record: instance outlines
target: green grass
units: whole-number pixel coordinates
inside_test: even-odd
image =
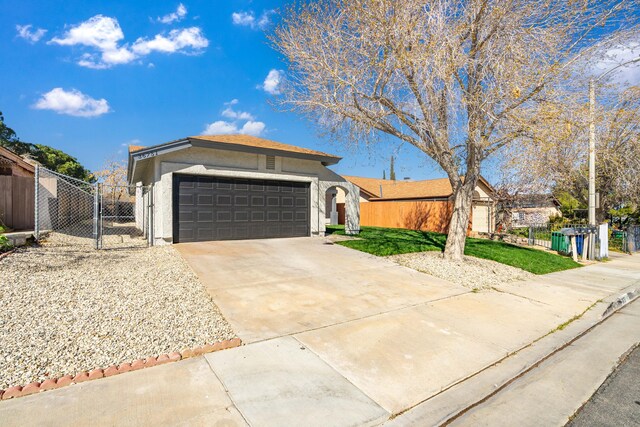
[[[362,227],[361,232],[356,236],[361,240],[346,240],[338,243],[344,246],[379,256],[383,256],[426,251],[443,251],[447,235],[438,233],[412,230],[372,227]],[[503,242],[471,238],[466,239],[465,254],[476,257],[495,261],[525,270],[535,274],[543,274],[575,268],[581,266],[570,258],[534,249],[517,246]],[[344,226],[327,226],[327,233],[344,234]]]

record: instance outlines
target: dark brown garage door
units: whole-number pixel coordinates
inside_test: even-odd
[[[182,242],[308,236],[309,232],[309,202],[310,198],[309,183],[286,182],[282,181],[234,179],[186,175],[174,175],[173,190],[173,220],[174,242]]]

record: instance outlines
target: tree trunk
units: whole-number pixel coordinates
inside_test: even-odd
[[[473,193],[478,179],[468,179],[463,183],[454,188],[454,192],[453,196],[454,202],[454,207],[449,226],[444,255],[446,259],[459,261],[463,260],[464,250],[472,205]]]

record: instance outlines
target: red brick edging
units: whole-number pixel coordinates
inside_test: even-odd
[[[7,257],[11,254],[17,251],[18,248],[14,248],[10,250],[2,253],[0,253],[0,260],[1,260],[6,257]]]
[[[33,382],[23,386],[16,386],[10,387],[5,390],[0,390],[0,399],[5,400],[17,397],[25,396],[44,391],[50,390],[90,380],[117,375],[123,373],[164,364],[221,350],[240,346],[242,342],[239,337],[234,339],[221,341],[214,344],[209,344],[191,349],[186,349],[179,352],[175,352],[168,354],[162,354],[156,357],[148,357],[144,359],[138,359],[130,363],[122,363],[118,366],[114,365],[108,367],[104,369],[98,368],[92,370],[88,372],[84,371],[79,373],[74,376],[70,375],[66,375],[58,378],[49,378],[41,382]]]

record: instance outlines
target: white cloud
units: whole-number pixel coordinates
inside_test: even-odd
[[[260,121],[256,121],[254,116],[247,112],[234,110],[231,106],[238,104],[238,100],[234,99],[224,104],[227,107],[222,111],[221,116],[231,119],[231,121],[219,120],[213,122],[206,125],[202,134],[206,135],[227,134],[245,134],[255,136],[260,136],[264,131],[266,127],[265,123]]]
[[[208,124],[203,132],[203,135],[229,134],[233,134],[238,133],[238,129],[236,124],[229,122],[220,120]]]
[[[597,77],[612,70],[617,67],[619,67],[610,73],[610,79],[617,83],[635,85],[640,84],[640,62],[630,63],[629,62],[640,58],[640,40],[631,40],[628,43],[609,49],[604,55],[592,68],[592,74]]]
[[[187,9],[181,2],[177,7],[176,11],[159,18],[157,20],[162,23],[167,24],[182,20],[187,14]]]
[[[139,38],[132,46],[132,50],[137,54],[142,55],[147,55],[153,51],[157,51],[167,53],[172,53],[184,50],[192,52],[196,52],[207,47],[209,43],[202,33],[200,28],[196,27],[192,27],[180,30],[171,30],[167,36],[159,34],[152,39]]]
[[[273,10],[264,10],[260,16],[256,17],[254,12],[251,10],[248,12],[232,12],[232,20],[233,24],[241,26],[247,26],[253,29],[265,29],[271,22],[271,15],[276,12]]]
[[[282,71],[274,69],[270,70],[263,83],[262,88],[264,91],[272,95],[276,95],[280,93],[279,90],[279,86],[281,82],[283,73]]]
[[[23,38],[31,43],[35,43],[39,41],[43,37],[47,31],[46,29],[39,28],[35,30],[31,31],[32,25],[30,24],[28,25],[16,25],[16,29],[19,37]]]
[[[238,99],[234,99],[224,105],[228,106],[222,111],[221,115],[226,118],[242,120],[254,120],[254,116],[247,112],[241,111],[237,111],[232,108],[232,106],[238,103]]]
[[[66,91],[61,88],[55,88],[44,94],[32,107],[36,109],[49,110],[55,111],[56,113],[80,117],[95,117],[109,112],[110,108],[106,99],[94,99],[77,90],[73,89]]]
[[[245,134],[255,136],[260,136],[266,127],[265,123],[258,121],[247,121],[240,129],[236,123],[220,120],[212,123],[208,124],[202,134],[205,135],[238,134]]]
[[[152,39],[138,38],[131,46],[119,43],[125,38],[118,21],[114,18],[97,15],[70,29],[60,38],[54,38],[48,43],[66,46],[82,45],[94,49],[98,52],[87,52],[81,55],[77,63],[81,66],[96,69],[104,69],[117,65],[129,63],[139,58],[155,51],[165,53],[198,53],[208,46],[209,42],[204,36],[200,28],[196,27],[172,30],[167,35],[159,34]]]
[[[259,136],[264,130],[266,126],[265,123],[258,121],[249,121],[245,123],[240,131],[241,134],[246,134],[254,136]]]
[[[255,25],[255,17],[252,11],[251,13],[244,12],[233,12],[232,15],[232,20],[233,24],[237,25],[246,26],[251,26]]]
[[[100,15],[96,15],[88,20],[70,29],[63,38],[54,38],[49,42],[60,45],[83,45],[93,47],[103,51],[108,50],[115,50],[119,41],[125,38],[117,19]]]
[[[78,62],[79,65],[90,68],[99,69],[109,68],[114,65],[128,63],[135,59],[136,55],[127,48],[118,46],[119,42],[124,39],[124,35],[120,26],[117,20],[113,18],[97,15],[78,25],[73,27],[61,38],[53,38],[49,43],[67,46],[81,45],[94,48],[100,52],[99,56],[95,54],[85,53]]]

